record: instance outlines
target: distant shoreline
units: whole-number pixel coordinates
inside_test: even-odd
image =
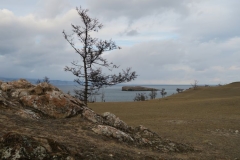
[[[145,87],[139,86],[123,86],[122,89],[122,91],[156,91],[159,89]]]

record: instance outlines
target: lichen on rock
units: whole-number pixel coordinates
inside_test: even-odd
[[[56,143],[54,147],[50,142],[49,144],[49,139],[45,139],[47,140],[39,142],[33,138],[28,136],[10,132],[10,133],[6,134],[1,138],[0,143],[0,159],[10,160],[27,159],[32,160],[32,159],[36,160],[53,159],[61,159],[66,160],[70,158],[74,159],[67,150],[54,151],[53,147],[58,148],[62,148],[62,146]],[[44,145],[47,145],[51,147],[51,151],[50,152],[44,147],[43,142],[48,143]]]
[[[20,110],[16,112],[16,114],[21,116],[21,117],[33,119],[37,120],[41,119],[41,115],[38,114],[38,113],[31,111],[33,110],[25,109],[20,109]]]
[[[69,95],[64,93],[60,90],[52,85],[45,82],[34,85],[23,79],[18,80],[10,82],[2,82],[0,90],[0,101],[4,102],[4,105],[7,106],[6,101],[10,102],[14,102],[20,108],[27,108],[33,112],[37,111],[42,113],[44,115],[55,118],[65,118],[74,116],[79,114],[83,109],[84,103],[79,100]],[[23,113],[19,113],[19,115],[27,115],[21,111]],[[8,105],[9,108],[13,105]]]
[[[115,115],[109,112],[105,112],[104,114],[103,112],[103,118],[105,119],[104,123],[111,126],[118,128],[120,128],[120,129],[125,131],[129,129],[127,128],[129,128],[127,124],[118,117]]]
[[[101,116],[97,114],[92,110],[90,108],[84,107],[84,108],[81,114],[82,114],[83,117],[94,123],[103,123],[103,119],[102,116]]]

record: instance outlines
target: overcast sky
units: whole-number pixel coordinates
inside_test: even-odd
[[[40,78],[47,76],[53,80],[73,80],[75,77],[69,72],[64,72],[64,66],[70,66],[72,60],[80,60],[78,56],[63,37],[62,32],[64,29],[67,33],[71,33],[70,24],[81,24],[80,19],[75,8],[80,5],[83,8],[89,9],[89,15],[103,23],[104,27],[95,35],[99,38],[115,41],[123,49],[105,53],[104,57],[118,65],[122,68],[131,67],[140,76],[131,83],[146,84],[191,84],[194,80],[198,80],[200,84],[225,84],[240,80],[240,0],[0,0],[0,77],[17,78]]]

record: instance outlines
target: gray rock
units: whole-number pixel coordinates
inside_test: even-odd
[[[82,112],[82,116],[89,120],[90,121],[94,123],[103,123],[103,118],[99,115],[98,115],[92,110],[86,107],[85,106]]]
[[[118,139],[119,141],[132,142],[134,141],[132,137],[126,133],[113,127],[104,125],[97,125],[97,127],[96,128],[92,128],[92,129],[95,133],[103,135],[108,137],[112,137]]]
[[[109,112],[105,112],[103,115],[104,121],[105,119],[104,123],[108,125],[112,126],[125,131],[129,128],[127,124],[121,120],[120,119],[120,118]]]
[[[40,138],[42,142],[40,142],[35,139],[28,136],[15,133],[8,133],[3,136],[0,141],[0,159],[12,160],[25,159],[43,160],[44,159],[54,159],[70,160],[74,160],[74,159],[70,154],[66,148],[65,146],[59,144],[53,140]],[[44,146],[48,146],[48,150],[44,147]]]
[[[40,116],[33,116],[38,114],[33,114],[33,112],[38,111],[48,116],[56,118],[62,118],[71,117],[80,114],[83,109],[84,104],[79,100],[69,95],[64,93],[57,88],[45,82],[37,85],[33,85],[24,79],[21,79],[16,81],[10,82],[2,82],[1,85],[0,101],[6,106],[10,107],[14,106],[18,106],[19,108],[23,108],[27,107],[28,111],[20,110],[17,114],[27,117],[27,115],[31,115],[35,118]],[[5,96],[10,94],[10,97]]]

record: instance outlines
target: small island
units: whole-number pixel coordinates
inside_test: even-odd
[[[159,89],[145,87],[139,86],[123,86],[122,89],[122,91],[156,91]]]

